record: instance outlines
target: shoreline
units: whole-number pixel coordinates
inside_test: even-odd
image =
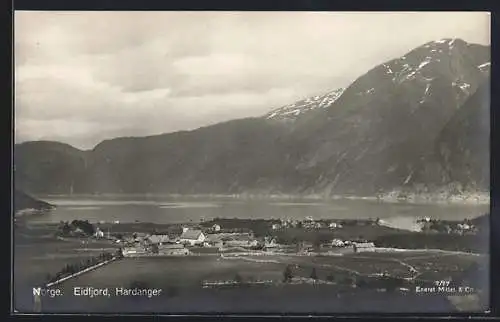
[[[36,196],[42,199],[69,199],[74,198],[105,199],[118,200],[128,198],[140,198],[140,201],[153,199],[166,200],[197,200],[201,199],[251,201],[285,201],[292,202],[311,201],[327,203],[337,201],[362,201],[395,204],[437,205],[458,205],[483,206],[490,205],[490,194],[485,192],[480,193],[474,193],[466,196],[462,195],[452,195],[444,196],[437,194],[410,195],[405,198],[401,198],[391,193],[378,196],[365,196],[335,195],[327,197],[316,195],[288,195],[284,194],[276,195],[271,194],[267,195],[261,194],[170,194],[153,193],[135,194],[115,194],[111,193],[101,194],[40,194]]]

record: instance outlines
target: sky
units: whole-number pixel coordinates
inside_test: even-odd
[[[410,50],[427,42],[444,38],[461,38],[471,43],[490,44],[490,15],[484,12],[401,12],[397,13],[369,12],[183,12],[70,12],[16,11],[14,16],[15,104],[15,143],[36,140],[47,140],[64,142],[81,149],[91,149],[104,139],[127,136],[143,136],[192,129],[231,119],[260,116],[274,109],[303,98],[347,86],[360,76],[380,63],[403,55]]]

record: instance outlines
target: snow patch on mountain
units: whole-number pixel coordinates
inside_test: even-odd
[[[432,58],[430,57],[426,57],[426,59],[419,64],[418,68],[420,69],[424,67],[426,65],[430,63]]]
[[[423,97],[421,99],[419,102],[421,104],[425,102],[425,100],[427,97],[431,84],[427,83],[429,84],[426,84],[426,86]]]
[[[478,68],[481,69],[487,67],[489,67],[491,64],[491,62],[486,62],[486,63],[479,65]]]
[[[491,62],[488,62],[484,63],[478,66],[478,69],[483,73],[489,73],[491,65]]]
[[[272,111],[265,116],[265,118],[270,119],[293,119],[303,114],[316,109],[321,109],[326,108],[330,106],[341,96],[344,91],[344,88],[340,88],[333,91],[327,93],[323,95],[319,95],[301,100],[292,104],[286,105]]]

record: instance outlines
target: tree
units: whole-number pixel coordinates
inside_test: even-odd
[[[61,228],[61,231],[63,235],[66,235],[70,233],[71,229],[70,224],[69,226],[68,222],[64,222]]]
[[[313,247],[315,251],[319,251],[321,247],[321,241],[320,239],[316,239],[313,243]]]
[[[303,247],[303,243],[302,241],[298,241],[296,244],[296,252],[298,252],[302,251]]]
[[[368,284],[368,283],[364,278],[360,277],[357,281],[356,284],[356,286],[362,288],[362,287],[366,287]]]
[[[159,253],[159,249],[157,244],[153,244],[152,247],[152,252],[153,254],[157,254]]]
[[[311,273],[311,276],[310,277],[315,280],[319,279],[318,278],[317,274],[316,269],[314,266]]]
[[[243,283],[243,278],[238,272],[235,276],[235,279],[234,279],[236,283],[240,284]]]
[[[291,281],[293,277],[293,274],[291,265],[287,265],[283,273],[284,279],[282,280],[286,283],[292,282]]]

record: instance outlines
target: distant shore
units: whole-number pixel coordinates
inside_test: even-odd
[[[475,205],[490,205],[490,196],[488,192],[477,193],[461,195],[429,194],[409,194],[403,197],[397,193],[389,193],[378,196],[335,195],[326,197],[319,195],[297,195],[275,194],[174,194],[147,193],[141,194],[114,194],[110,193],[96,194],[56,194],[38,195],[39,198],[98,198],[109,199],[120,198],[163,199],[176,199],[185,200],[208,199],[231,200],[258,201],[260,200],[269,201],[288,201],[292,202],[311,201],[321,201],[326,202],[346,200],[357,200],[387,203],[418,204],[434,204]]]

